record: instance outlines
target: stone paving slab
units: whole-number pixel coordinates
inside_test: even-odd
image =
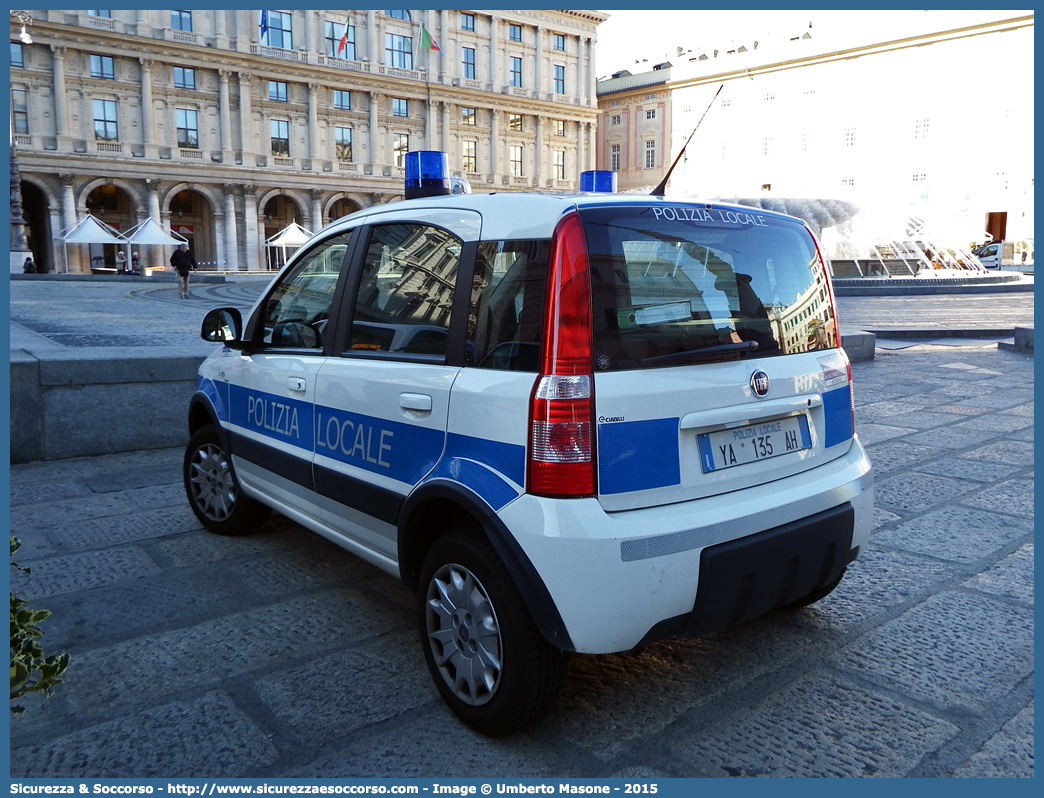
[[[869,545],[834,594],[801,612],[779,612],[729,631],[692,641],[664,640],[635,653],[574,658],[561,699],[541,725],[504,740],[487,740],[461,725],[438,698],[418,646],[413,598],[398,581],[276,514],[254,537],[222,538],[202,531],[180,493],[181,451],[162,450],[12,466],[11,531],[26,542],[18,558],[35,572],[16,584],[55,614],[44,623],[44,648],[69,651],[73,662],[54,699],[28,698],[26,716],[11,722],[11,773],[17,777],[516,776],[520,777],[983,776],[1033,776],[1033,359],[973,342],[963,347],[919,344],[854,364],[857,428],[877,466],[880,498]],[[904,412],[919,420],[915,426],[894,423]],[[924,428],[937,415],[951,421]]]

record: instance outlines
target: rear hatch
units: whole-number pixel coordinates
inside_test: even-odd
[[[829,279],[814,237],[800,220],[748,208],[655,201],[649,203],[579,208],[590,262],[598,497],[605,510],[624,510],[684,501],[746,488],[797,474],[845,454],[853,434],[850,374],[839,340]]]

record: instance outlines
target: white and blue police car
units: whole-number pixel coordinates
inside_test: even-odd
[[[330,224],[299,249],[244,320],[235,308],[213,309],[203,321],[202,338],[223,345],[200,366],[183,472],[190,505],[204,526],[219,534],[247,534],[274,509],[403,580],[415,592],[423,652],[441,695],[462,720],[485,733],[504,734],[534,722],[550,708],[564,680],[568,653],[619,653],[670,636],[699,636],[781,608],[802,607],[831,593],[869,538],[873,493],[871,464],[855,433],[851,371],[840,341],[831,282],[816,237],[799,219],[756,209],[665,197],[610,194],[452,193],[437,169],[442,154],[410,153],[406,200],[361,211]]]

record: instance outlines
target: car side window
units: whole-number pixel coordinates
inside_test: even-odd
[[[353,231],[349,230],[319,243],[297,261],[280,280],[266,301],[263,317],[263,344],[268,347],[281,347],[299,349],[321,349],[327,332],[332,301],[347,249]]]
[[[468,365],[503,370],[535,372],[539,370],[539,357],[545,298],[545,289],[549,244],[547,240],[516,240],[479,243],[468,326]]]
[[[451,313],[461,250],[461,240],[444,229],[420,223],[395,223],[373,226],[363,265],[353,319],[346,348],[352,354],[381,353],[430,356],[442,361],[446,354]]]

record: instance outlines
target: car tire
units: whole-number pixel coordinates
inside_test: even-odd
[[[804,597],[784,606],[783,609],[788,610],[795,610],[803,608],[821,600],[831,593],[841,582],[846,573],[847,568],[843,568],[836,578],[826,585],[815,590],[811,593]]]
[[[454,713],[469,726],[488,735],[506,735],[537,722],[551,708],[563,684],[568,664],[566,654],[546,641],[537,628],[523,600],[488,539],[475,528],[463,528],[444,535],[432,545],[422,566],[417,598],[419,627],[424,655],[439,692]]]
[[[191,508],[204,527],[217,534],[233,536],[249,534],[265,522],[272,511],[266,506],[242,494],[233,470],[231,458],[222,445],[216,429],[213,425],[207,425],[196,431],[192,436],[186,449],[183,466],[184,485]]]

